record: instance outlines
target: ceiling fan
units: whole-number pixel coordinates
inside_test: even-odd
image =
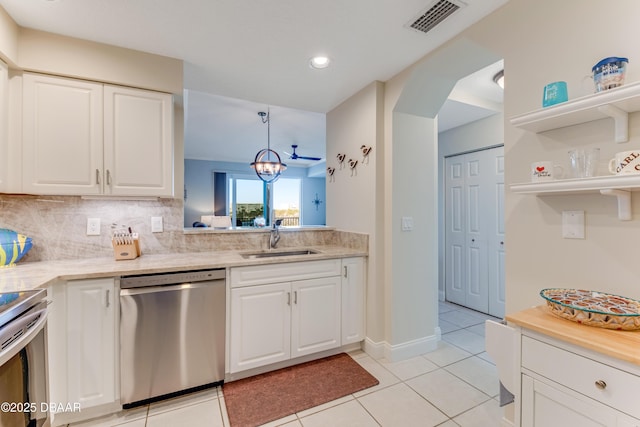
[[[293,160],[299,159],[302,160],[306,160],[317,161],[322,159],[318,157],[316,157],[302,156],[297,154],[296,151],[298,145],[294,144],[292,145],[293,151],[293,153],[290,153],[284,152],[291,157],[288,157]]]

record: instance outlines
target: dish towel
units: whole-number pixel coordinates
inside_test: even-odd
[[[503,386],[502,382],[500,382],[499,385],[500,387],[499,392],[500,398],[500,402],[499,406],[502,407],[509,404],[514,402],[514,395],[510,392]]]

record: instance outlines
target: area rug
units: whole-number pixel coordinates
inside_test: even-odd
[[[225,383],[222,388],[231,427],[255,427],[342,397],[378,384],[378,380],[370,374],[346,353],[336,355],[236,381]]]

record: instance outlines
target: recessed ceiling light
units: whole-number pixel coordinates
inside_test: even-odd
[[[317,56],[310,59],[310,66],[315,69],[323,69],[328,67],[330,63],[330,59],[326,56]]]

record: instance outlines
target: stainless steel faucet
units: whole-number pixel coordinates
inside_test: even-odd
[[[281,237],[279,234],[279,227],[281,224],[282,220],[276,220],[270,233],[269,248],[270,249],[275,249]]]

